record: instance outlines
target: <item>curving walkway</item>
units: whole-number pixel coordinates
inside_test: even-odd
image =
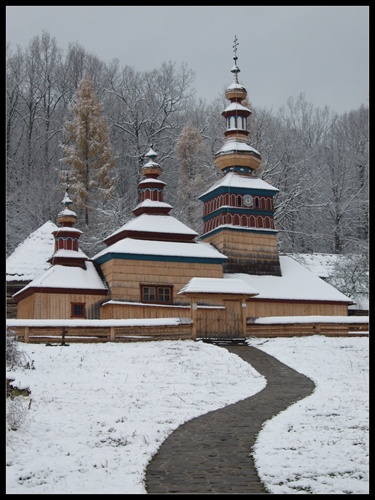
[[[269,493],[260,481],[250,453],[263,423],[294,403],[310,395],[314,389],[314,383],[305,376],[297,372],[270,355],[256,348],[245,345],[223,345],[222,346],[249,363],[267,379],[267,385],[263,390],[253,396],[241,401],[195,418],[183,424],[168,436],[146,469],[146,489],[148,494],[171,494],[175,493],[186,494],[265,494]]]

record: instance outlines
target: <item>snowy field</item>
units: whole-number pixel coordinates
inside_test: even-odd
[[[8,417],[14,414],[14,404],[24,415],[23,423],[14,430],[7,425],[6,442],[6,494],[146,494],[144,480],[147,464],[168,435],[182,423],[192,418],[256,394],[266,386],[266,380],[248,364],[225,349],[201,342],[187,340],[123,344],[73,344],[69,346],[54,346],[17,344],[33,362],[34,369],[18,369],[13,372],[16,384],[30,387],[31,395],[7,402]],[[303,338],[275,339],[250,339],[248,344],[264,350],[313,380],[316,385],[315,392],[267,422],[258,437],[254,452],[259,475],[271,493],[328,493],[369,494],[369,340],[362,337],[344,339],[314,336]]]

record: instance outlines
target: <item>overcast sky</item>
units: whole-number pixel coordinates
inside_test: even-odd
[[[78,42],[87,51],[107,62],[117,58],[122,66],[129,65],[140,71],[159,68],[164,61],[185,62],[196,74],[195,85],[197,96],[209,100],[221,96],[225,88],[232,82],[233,42],[236,35],[239,43],[237,51],[240,83],[246,87],[252,106],[275,110],[286,104],[288,97],[297,97],[301,93],[305,94],[306,100],[318,107],[328,106],[339,113],[356,109],[362,104],[369,105],[369,6],[164,6],[22,6],[6,6],[6,39],[14,49],[18,44],[25,48],[33,37],[45,31],[55,38],[59,47],[65,50],[70,42]]]

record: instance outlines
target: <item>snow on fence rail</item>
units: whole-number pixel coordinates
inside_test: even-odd
[[[121,342],[153,340],[164,340],[191,339],[192,322],[186,318],[166,318],[164,319],[106,320],[7,320],[7,326],[14,332],[16,340],[33,343],[61,343],[61,344],[78,342],[82,343]]]
[[[249,318],[247,321],[246,333],[250,336],[271,337],[288,336],[288,337],[300,335],[312,335],[319,334],[329,336],[350,336],[354,335],[365,336],[369,335],[369,316],[354,317],[350,316],[305,316],[279,317]]]
[[[49,320],[7,319],[7,326],[14,332],[16,339],[23,342],[38,343],[59,343],[88,342],[92,343],[109,342],[128,342],[133,341],[191,339],[193,321],[189,318],[156,318],[152,319],[80,320]],[[246,337],[285,337],[311,335],[319,334],[329,336],[369,336],[369,316],[356,317],[344,316],[301,316],[278,317],[248,318],[246,326]],[[204,333],[196,338],[205,338]]]

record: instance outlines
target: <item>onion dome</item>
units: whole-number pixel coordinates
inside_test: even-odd
[[[63,204],[64,208],[58,215],[56,221],[60,224],[65,227],[71,227],[75,224],[77,220],[77,216],[75,212],[70,209],[70,207],[73,203],[71,199],[69,198],[68,191],[66,191],[63,199],[61,203]]]

